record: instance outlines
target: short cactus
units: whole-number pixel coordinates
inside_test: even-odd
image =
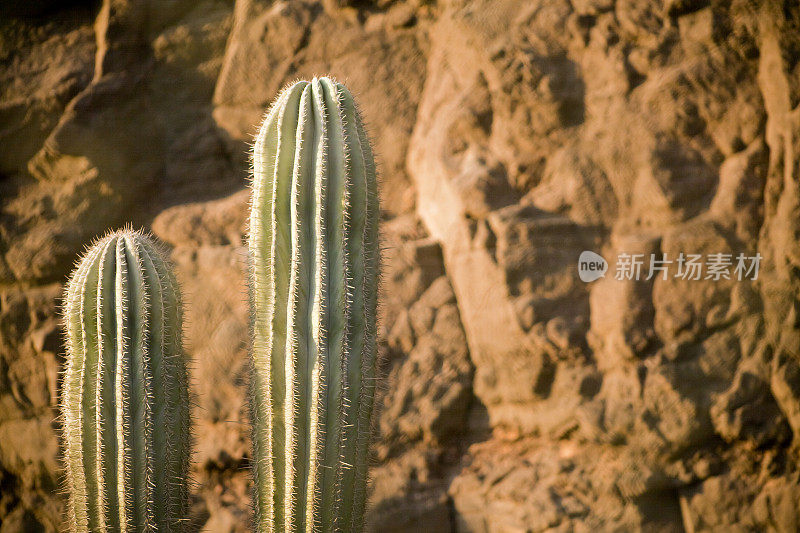
[[[376,315],[379,260],[378,233],[379,210],[375,166],[371,149],[351,93],[341,84],[325,77],[296,83],[282,91],[266,117],[257,136],[253,153],[254,174],[249,238],[251,307],[253,328],[251,398],[256,519],[258,531],[357,531],[362,529],[366,495],[368,449],[376,372]]]
[[[181,338],[181,305],[176,280],[162,254],[150,239],[138,232],[124,230],[108,235],[89,249],[70,278],[65,295],[64,318],[68,349],[61,401],[67,489],[69,493],[68,522],[72,532],[139,531],[181,531],[188,504],[188,474],[190,447],[188,380]]]

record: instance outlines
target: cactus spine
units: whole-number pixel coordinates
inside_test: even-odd
[[[375,166],[371,149],[352,95],[343,85],[325,77],[289,85],[278,97],[261,126],[253,151],[254,172],[249,241],[253,344],[252,349],[251,412],[253,439],[256,520],[259,531],[359,531],[362,527],[366,497],[367,459],[375,381],[379,211]]]
[[[64,316],[68,352],[61,401],[66,467],[66,481],[69,494],[68,521],[72,532],[139,531],[180,531],[188,506],[189,428],[188,381],[181,341],[181,306],[176,282],[168,264],[150,239],[136,231],[124,230],[106,236],[89,249],[70,279],[65,293]]]

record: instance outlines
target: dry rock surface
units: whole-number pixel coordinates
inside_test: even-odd
[[[128,224],[147,228],[170,247],[186,301],[186,345],[192,368],[196,443],[191,528],[217,532],[249,530],[249,441],[246,403],[248,322],[244,276],[249,141],[266,108],[282,86],[295,79],[328,73],[346,82],[357,96],[374,140],[382,179],[383,270],[380,321],[381,373],[368,521],[373,531],[511,532],[562,531],[798,531],[800,521],[800,7],[791,1],[613,0],[290,0],[109,0],[60,2],[41,0],[0,6],[0,532],[60,530],[64,502],[60,490],[57,400],[64,355],[58,309],[64,282],[82,246],[109,229]],[[679,279],[674,274],[616,280],[615,261],[621,254],[640,255],[677,259],[680,254],[761,254],[758,279]],[[579,279],[578,256],[588,249],[610,262],[605,277],[587,284]]]

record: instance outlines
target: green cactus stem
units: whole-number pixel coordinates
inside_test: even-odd
[[[377,283],[379,266],[378,229],[379,210],[375,166],[371,149],[351,93],[341,84],[325,77],[296,83],[282,91],[266,117],[257,136],[253,153],[254,173],[249,237],[251,306],[253,331],[251,395],[256,517],[258,531],[361,531],[366,499],[367,462],[375,384]]]
[[[67,359],[61,401],[67,489],[69,493],[68,522],[72,532],[141,531],[180,532],[187,513],[190,442],[188,380],[182,345],[181,307],[177,283],[163,255],[147,236],[127,229],[108,235],[90,248],[73,273],[65,292],[64,319],[67,341]]]

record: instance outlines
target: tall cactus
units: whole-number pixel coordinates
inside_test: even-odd
[[[162,254],[150,239],[138,232],[123,230],[108,235],[89,249],[72,275],[65,294],[64,319],[68,349],[61,404],[66,466],[66,481],[69,494],[68,521],[72,532],[139,531],[180,531],[187,512],[189,455],[190,451],[188,381],[181,340],[181,307],[176,280]]]
[[[254,172],[249,241],[253,343],[252,350],[251,411],[253,438],[256,519],[259,531],[359,531],[362,527],[366,496],[367,462],[375,381],[379,211],[375,166],[371,149],[352,95],[343,85],[325,77],[296,83],[286,88],[278,97],[261,126],[253,151]]]

